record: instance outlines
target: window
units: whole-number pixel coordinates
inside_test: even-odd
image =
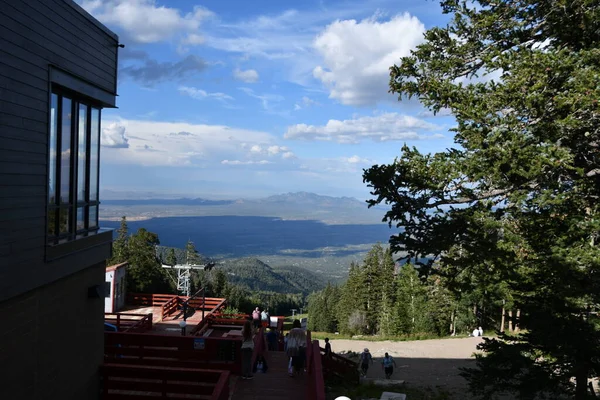
[[[99,164],[100,108],[67,92],[54,91],[51,95],[50,113],[48,203],[48,244],[59,244],[83,237],[98,230],[98,210],[99,200],[98,196]]]
[[[105,281],[104,290],[105,299],[106,298],[110,298],[111,296],[111,281]]]

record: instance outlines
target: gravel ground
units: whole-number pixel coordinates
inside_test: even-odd
[[[393,356],[398,367],[394,369],[393,380],[404,380],[406,384],[413,387],[436,388],[449,391],[454,394],[460,393],[463,399],[469,398],[465,395],[467,383],[459,374],[459,367],[474,366],[473,353],[477,351],[476,346],[482,339],[469,337],[463,338],[411,341],[384,341],[378,342],[355,340],[330,340],[333,352],[342,353],[350,351],[360,353],[365,347],[369,349],[374,359],[374,363],[369,369],[367,377],[377,379],[385,377],[380,363],[386,351]]]

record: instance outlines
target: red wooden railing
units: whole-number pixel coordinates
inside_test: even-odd
[[[146,365],[164,367],[182,367],[219,369],[228,370],[234,373],[241,373],[241,338],[237,337],[222,338],[218,337],[210,337],[202,338],[187,336],[177,336],[122,332],[105,332],[105,362],[110,363]]]
[[[200,398],[214,400],[227,400],[229,396],[229,372],[221,370],[196,369],[186,368],[164,368],[138,365],[104,364],[101,368],[101,373],[103,377],[103,400],[124,400],[128,399],[147,400],[174,398]]]
[[[178,308],[181,302],[181,301],[178,296],[173,296],[171,299],[161,305],[161,321],[163,320],[170,315],[177,311]]]
[[[158,294],[136,293],[129,293],[127,296],[127,304],[131,305],[150,306],[161,306],[177,295],[171,294]]]
[[[307,341],[306,358],[307,362],[306,364],[308,376],[308,381],[307,400],[325,400],[325,387],[323,373],[323,369],[320,349],[318,340],[312,341],[310,331],[307,331]]]
[[[257,357],[265,352],[267,348],[266,343],[264,332],[264,327],[260,327],[260,328],[254,337],[254,348],[251,363],[254,367]]]
[[[333,353],[329,356],[325,356],[325,349],[320,347],[321,358],[323,367],[324,375],[333,374],[341,377],[350,382],[359,383],[360,378],[359,375],[358,363],[351,360],[343,356]]]
[[[152,313],[144,314],[120,313],[105,313],[105,322],[115,325],[119,332],[144,332],[152,329],[152,323],[153,315]]]

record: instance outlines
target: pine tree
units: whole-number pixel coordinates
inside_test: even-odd
[[[158,293],[166,290],[169,286],[165,272],[161,266],[156,253],[156,247],[160,242],[157,234],[150,232],[141,227],[137,232],[130,237],[128,241],[129,265],[127,271],[127,283],[128,291],[135,292]]]
[[[121,263],[128,261],[129,256],[128,247],[128,228],[126,218],[126,216],[122,216],[119,229],[117,231],[117,238],[113,241],[112,248],[113,253],[111,258],[108,263],[109,265],[113,265]]]
[[[167,265],[173,266],[177,264],[177,260],[174,248],[170,248],[168,251],[165,262],[166,262]]]
[[[433,259],[459,273],[475,269],[479,278],[492,278],[477,285],[478,309],[497,302],[488,297],[499,282],[506,282],[526,331],[515,337],[500,335],[498,339],[487,339],[481,347],[487,355],[478,357],[478,369],[470,369],[467,374],[473,391],[490,399],[496,391],[514,391],[522,399],[535,399],[550,393],[567,395],[579,400],[587,399],[587,381],[600,372],[600,332],[597,317],[588,311],[600,303],[600,247],[598,241],[600,226],[600,111],[599,107],[600,91],[600,6],[597,0],[563,1],[539,0],[505,1],[476,0],[472,1],[441,0],[443,12],[452,16],[447,26],[428,29],[422,44],[391,67],[390,89],[402,99],[416,97],[432,112],[449,111],[456,119],[454,147],[435,154],[423,154],[407,145],[393,164],[373,166],[362,175],[376,197],[369,205],[383,203],[391,205],[384,219],[401,230],[390,241],[393,251],[403,251],[411,258],[431,256],[425,267],[433,267]]]
[[[190,240],[189,239],[185,246],[186,262],[187,264],[192,265],[196,265],[201,263],[200,255],[199,254],[195,247],[194,243]]]

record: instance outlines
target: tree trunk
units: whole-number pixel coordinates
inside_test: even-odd
[[[515,332],[519,332],[519,325],[520,313],[520,309],[517,309],[516,311],[516,315],[514,327]]]
[[[512,314],[512,310],[509,310],[508,313],[509,318],[508,319],[508,326],[509,332],[513,333],[513,323]]]
[[[505,309],[503,305],[501,313],[501,317],[500,332],[504,332],[505,326]]]

